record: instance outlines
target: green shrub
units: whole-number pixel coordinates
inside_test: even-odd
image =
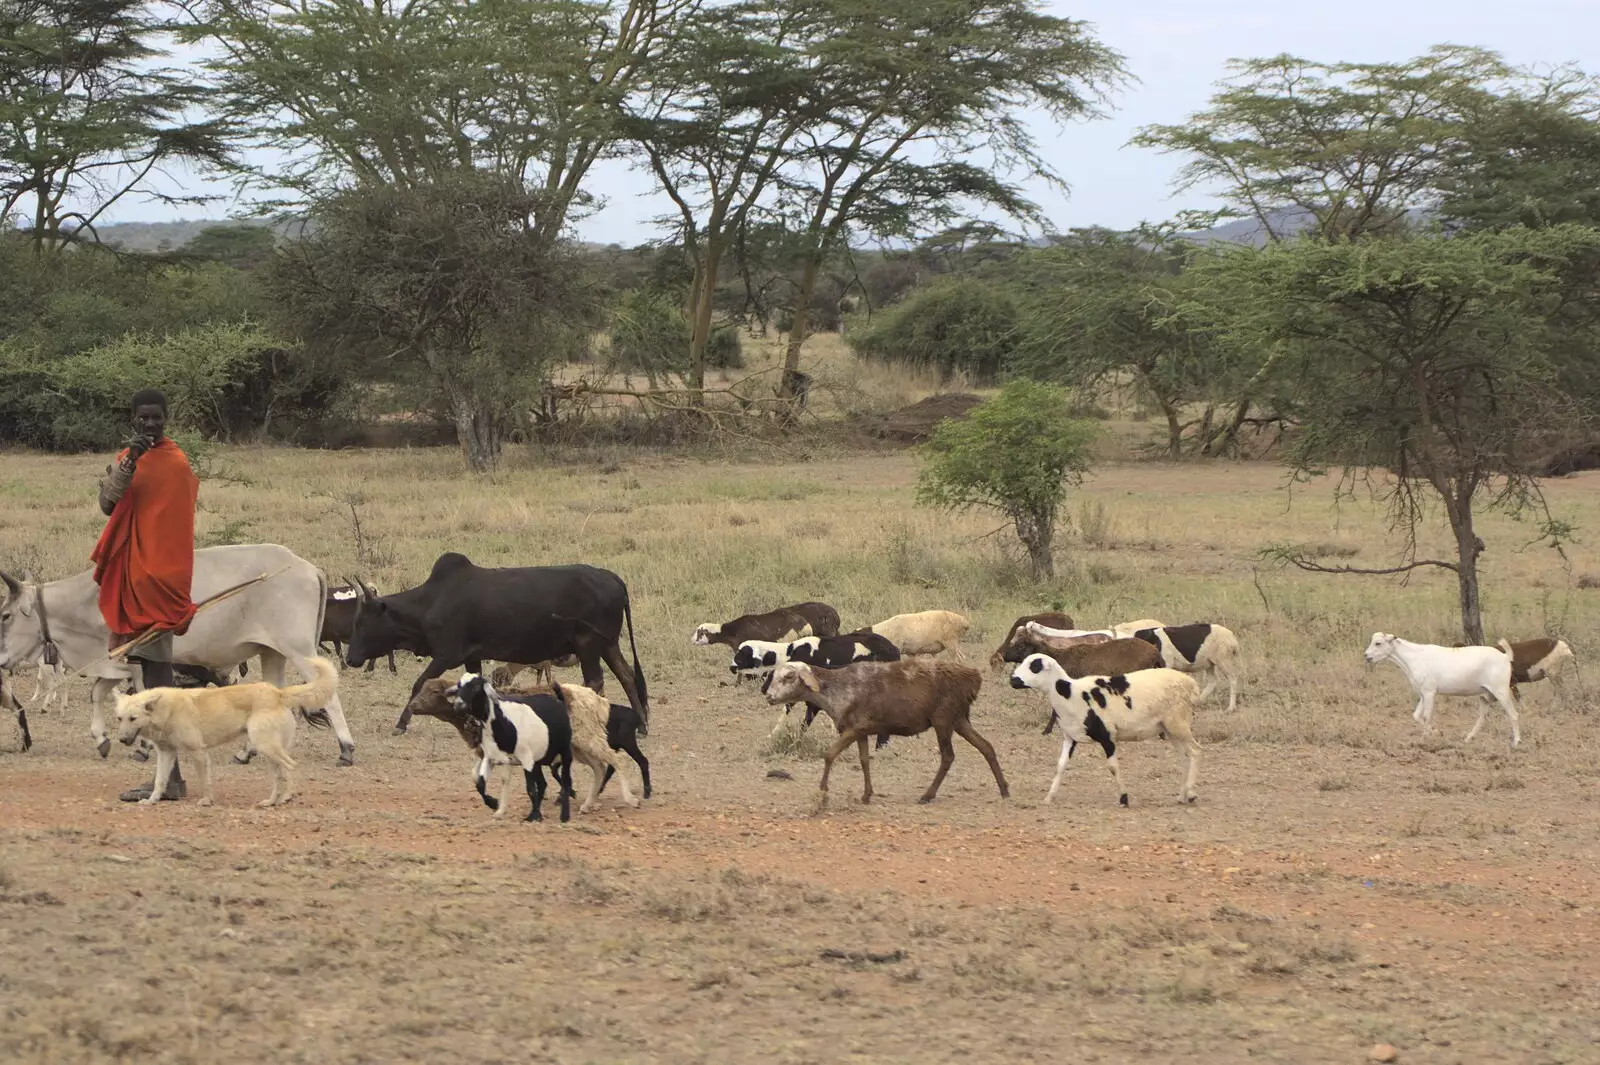
[[[918,475],[917,502],[951,511],[979,507],[999,512],[1012,521],[1018,537],[1027,550],[1034,577],[1053,577],[1052,536],[1068,484],[1079,484],[1090,463],[1090,446],[1098,430],[1093,424],[1070,417],[1069,396],[1065,389],[1021,379],[1010,382],[999,394],[974,408],[966,418],[943,421],[923,449],[928,461]]]
[[[738,369],[744,367],[740,331],[736,326],[726,326],[711,332],[708,342],[706,361],[708,368],[721,369]]]
[[[865,327],[846,339],[858,356],[934,369],[946,380],[959,371],[967,374],[978,383],[989,383],[1003,372],[1019,338],[1019,309],[1015,300],[998,285],[974,279],[954,279],[919,290],[875,316]]]
[[[611,361],[620,369],[643,372],[653,380],[656,376],[682,370],[687,360],[691,335],[690,325],[678,300],[662,293],[636,289],[625,293],[616,300],[610,323]]]

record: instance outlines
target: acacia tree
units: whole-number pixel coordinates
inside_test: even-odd
[[[966,418],[942,422],[926,445],[927,461],[918,476],[916,495],[919,504],[952,510],[979,508],[997,511],[1009,519],[1026,550],[1034,577],[1054,577],[1053,538],[1057,517],[1068,486],[1080,483],[1091,464],[1090,445],[1097,431],[1093,425],[1070,417],[1069,395],[1061,388],[1018,379],[972,410]]]
[[[1096,40],[1085,22],[1044,14],[1033,0],[928,0],[910,5],[894,0],[809,0],[817,29],[808,51],[821,71],[814,93],[828,105],[803,125],[790,158],[779,173],[774,210],[798,240],[801,259],[784,367],[783,394],[793,396],[813,295],[829,256],[844,248],[852,236],[905,237],[947,224],[980,205],[1018,219],[1037,221],[1037,208],[1000,175],[1036,177],[1061,185],[1061,178],[1039,153],[1020,116],[1025,109],[1041,112],[1058,122],[1097,116],[1108,92],[1124,79],[1120,55]]]
[[[466,170],[432,183],[363,186],[321,201],[311,215],[309,232],[274,261],[270,281],[303,341],[332,357],[348,356],[410,368],[420,381],[419,393],[433,392],[450,414],[469,470],[486,471],[496,465],[504,436],[546,361],[567,357],[583,345],[591,311],[570,248],[563,242],[549,242],[537,229],[542,198],[506,179]]]
[[[1477,558],[1484,547],[1474,527],[1475,514],[1484,509],[1540,512],[1547,536],[1560,534],[1543,508],[1535,470],[1553,440],[1591,415],[1561,387],[1559,309],[1572,295],[1561,274],[1564,263],[1600,252],[1600,230],[1563,224],[1540,230],[1521,228],[1447,236],[1435,233],[1331,244],[1308,240],[1253,249],[1225,250],[1192,266],[1202,297],[1211,293],[1233,309],[1225,331],[1241,343],[1284,351],[1284,370],[1297,383],[1301,426],[1289,449],[1289,461],[1300,476],[1340,468],[1342,489],[1364,484],[1388,504],[1391,525],[1404,537],[1400,563],[1382,570],[1326,565],[1294,548],[1274,547],[1272,554],[1312,571],[1346,573],[1406,573],[1423,566],[1447,569],[1457,576],[1463,636],[1474,644],[1484,640]],[[1416,540],[1434,499],[1441,505],[1455,544],[1455,559],[1416,558]]]
[[[250,125],[256,143],[290,162],[240,170],[249,183],[305,200],[348,183],[407,186],[446,180],[453,172],[480,168],[539,193],[534,230],[543,240],[556,241],[574,209],[584,205],[583,185],[593,164],[615,146],[619,134],[618,103],[668,40],[677,16],[695,0],[485,0],[470,4],[439,0],[179,0],[190,15],[184,34],[217,50],[207,67],[231,115]]]
[[[1254,219],[1267,241],[1279,241],[1305,233],[1327,240],[1393,232],[1405,227],[1414,210],[1435,206],[1441,186],[1459,162],[1460,146],[1475,116],[1502,97],[1525,91],[1532,83],[1490,51],[1441,45],[1423,56],[1398,64],[1321,63],[1289,55],[1230,62],[1235,77],[1212,97],[1210,107],[1179,124],[1143,127],[1131,143],[1189,156],[1175,184],[1181,190],[1199,187],[1215,192],[1230,206],[1222,214]]]
[[[685,19],[667,52],[651,64],[636,98],[626,101],[628,138],[637,144],[654,179],[678,211],[672,224],[693,271],[686,305],[691,328],[687,378],[691,388],[702,386],[718,285],[725,260],[749,231],[749,216],[789,156],[792,140],[811,119],[818,76],[804,51],[815,23],[809,4],[774,4],[767,0],[741,0],[735,3],[700,8]]]
[[[1078,231],[1027,257],[1018,267],[1017,286],[1024,294],[1023,340],[1013,360],[1014,369],[1039,379],[1056,381],[1091,391],[1105,389],[1129,372],[1145,396],[1161,411],[1166,428],[1168,458],[1181,457],[1186,432],[1197,427],[1197,420],[1186,417],[1189,404],[1213,395],[1223,381],[1212,358],[1216,354],[1205,332],[1189,328],[1177,311],[1186,299],[1187,280],[1182,273],[1184,250],[1144,244],[1132,235],[1093,230]],[[1197,451],[1206,452],[1213,442],[1211,406],[1199,421]]]
[[[203,203],[206,197],[159,194],[148,181],[160,166],[173,160],[220,166],[229,160],[227,127],[214,119],[191,120],[186,113],[207,103],[209,96],[182,72],[159,64],[166,54],[159,46],[163,28],[147,0],[5,0],[0,5],[0,220],[26,219],[36,252],[94,236],[96,222],[114,205],[136,192],[172,203]]]

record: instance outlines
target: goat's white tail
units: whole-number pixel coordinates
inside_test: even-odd
[[[1508,657],[1514,657],[1512,650],[1507,640],[1503,638],[1496,642],[1496,648],[1502,651]]]

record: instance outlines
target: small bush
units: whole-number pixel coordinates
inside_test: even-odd
[[[722,328],[713,330],[708,340],[706,363],[708,368],[723,369],[736,369],[743,368],[745,364],[742,353],[742,346],[738,327],[727,326]]]
[[[884,311],[846,340],[858,356],[893,363],[903,363],[937,370],[946,382],[959,370],[978,383],[991,383],[1005,367],[1018,342],[1019,309],[1014,299],[1000,287],[986,282],[962,279],[919,290]]]

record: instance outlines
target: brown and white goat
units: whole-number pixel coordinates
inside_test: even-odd
[[[839,734],[826,753],[816,810],[826,806],[828,782],[834,760],[853,743],[857,744],[864,781],[863,804],[873,797],[867,739],[874,735],[915,736],[931,728],[936,732],[941,759],[938,772],[918,802],[933,801],[954,760],[952,733],[960,735],[984,756],[994,776],[1002,798],[1009,798],[1009,788],[991,744],[972,727],[969,714],[983,682],[978,670],[958,663],[924,658],[909,658],[893,662],[861,662],[835,669],[815,669],[804,663],[788,662],[773,672],[767,696],[770,703],[806,702],[830,716]]]
[[[1047,612],[1022,616],[1016,619],[1008,629],[1006,637],[990,656],[989,663],[991,668],[997,669],[1007,662],[1021,660],[1008,658],[1007,655],[1019,633],[1025,633],[1028,623],[1033,622],[1057,629],[1071,629],[1074,624],[1073,618],[1068,614],[1060,612]]]

